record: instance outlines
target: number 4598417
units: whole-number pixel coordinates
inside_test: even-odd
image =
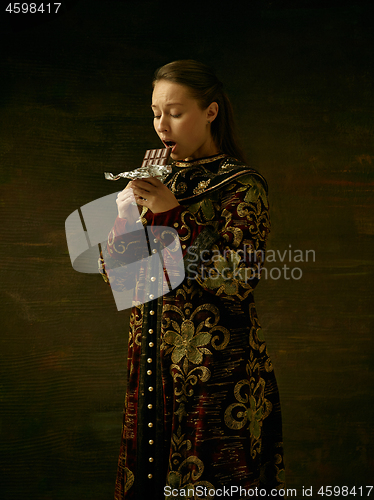
[[[354,486],[350,488],[347,486],[326,486],[320,488],[317,493],[318,495],[330,497],[328,496],[341,496],[345,497],[349,495],[350,497],[354,496],[362,497],[362,496],[366,497],[370,496],[373,486],[364,486],[356,487]]]
[[[57,13],[62,3],[43,3],[39,4],[35,3],[28,3],[24,2],[22,3],[9,3],[5,10],[6,12],[15,14],[22,13],[26,14],[29,13]]]

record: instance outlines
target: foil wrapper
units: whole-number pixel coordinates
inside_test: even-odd
[[[130,180],[145,178],[154,177],[158,178],[162,183],[166,178],[172,171],[172,167],[169,165],[164,165],[150,164],[152,165],[147,165],[128,172],[124,172],[114,175],[108,172],[105,172],[105,179],[115,181],[121,178],[132,179]]]
[[[130,180],[153,177],[159,179],[162,183],[172,171],[172,167],[166,164],[171,154],[172,147],[168,147],[164,148],[146,150],[140,169],[138,168],[129,172],[123,172],[116,175],[106,172],[104,177],[108,180],[118,180],[121,178],[132,179]]]

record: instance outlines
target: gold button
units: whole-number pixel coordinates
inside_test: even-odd
[[[152,428],[153,427],[153,423],[151,421],[149,424],[148,422],[148,427]]]
[[[157,243],[158,241],[156,237],[153,241],[155,242],[153,243]]]
[[[149,392],[152,392],[154,389],[151,385],[148,389]]]
[[[154,458],[153,457],[149,457],[149,462],[153,462],[154,460]]]
[[[150,312],[150,315],[154,315],[155,313],[152,309]]]
[[[186,250],[186,246],[184,243],[182,246],[183,251],[185,248]]]
[[[148,404],[147,408],[148,406],[148,409],[152,409],[153,407],[153,405],[152,404]]]
[[[149,444],[152,445],[154,444],[154,440],[150,439],[152,440],[149,440]]]
[[[148,474],[148,478],[151,479],[152,479],[153,475],[152,477],[152,474]]]
[[[151,334],[153,334],[154,330],[153,332],[153,329],[150,329],[147,331]]]
[[[154,345],[154,343],[153,342],[149,342],[149,347],[153,347]]]
[[[151,369],[150,371],[149,369],[147,372],[148,375],[151,375],[152,373]]]
[[[152,294],[150,294],[149,297],[151,300],[154,299],[154,295]]]
[[[157,252],[157,249],[153,249],[152,252],[154,254],[158,253]]]
[[[151,281],[154,282],[156,279],[156,277],[151,277]]]
[[[177,228],[178,228],[179,224],[178,223],[174,223],[174,227]]]
[[[147,361],[149,364],[152,363],[152,358],[148,358]]]

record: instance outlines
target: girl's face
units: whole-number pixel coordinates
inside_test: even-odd
[[[152,97],[152,107],[154,114],[154,128],[165,146],[172,146],[171,158],[175,160],[191,159],[214,155],[218,150],[211,135],[210,124],[216,117],[218,112],[218,106],[216,102],[211,103],[209,107],[203,110],[199,107],[198,103],[190,94],[188,87],[165,80],[159,80],[155,85]]]

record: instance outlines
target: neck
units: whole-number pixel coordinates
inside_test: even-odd
[[[211,141],[207,144],[206,144],[192,155],[184,159],[187,161],[195,160],[195,159],[207,157],[219,154],[220,152],[218,148],[212,138],[211,137]]]

